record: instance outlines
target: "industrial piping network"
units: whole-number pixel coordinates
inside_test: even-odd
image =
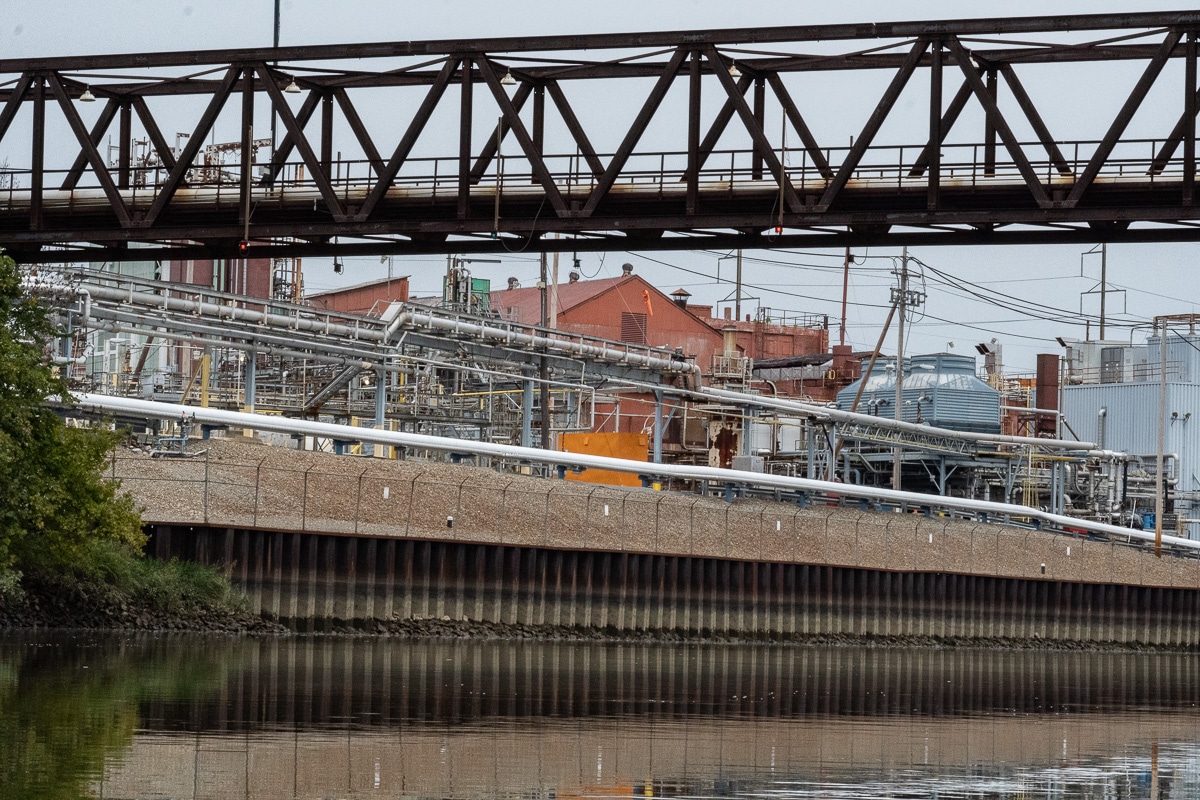
[[[496,343],[546,349],[575,357],[622,362],[666,372],[687,372],[698,377],[701,369],[694,363],[648,355],[610,350],[603,346],[518,331],[501,326],[440,316],[433,311],[423,312],[407,308],[396,316],[384,330],[357,327],[310,318],[265,312],[123,289],[89,284],[86,288],[70,289],[85,297],[87,317],[93,298],[155,306],[178,312],[231,318],[278,328],[298,328],[318,333],[342,335],[354,339],[383,343],[391,342],[397,331],[406,326],[423,327],[445,333],[468,334],[491,340]],[[962,432],[839,410],[815,404],[706,387],[687,393],[722,402],[788,411],[809,417],[874,427],[925,436],[941,436],[987,444],[996,444],[1082,452],[1088,456],[1108,460],[1125,457],[1122,453],[1098,449],[1095,443],[1065,440]],[[669,389],[674,394],[687,390]]]
[[[941,436],[986,444],[1006,445],[1075,451],[1084,451],[1091,457],[1110,459],[1114,457],[1124,457],[1123,453],[1098,449],[1096,444],[1088,442],[958,431],[907,422],[792,400],[754,395],[708,387],[699,389],[699,394],[721,401],[749,406],[766,407],[798,413],[835,422],[857,424],[926,436]]]
[[[69,292],[85,298],[84,316],[89,318],[92,298],[124,302],[189,314],[234,319],[278,329],[298,329],[386,345],[392,343],[397,332],[407,327],[436,331],[443,334],[468,335],[488,340],[499,346],[514,345],[578,358],[617,362],[668,373],[686,373],[694,377],[698,386],[702,368],[686,360],[612,349],[606,346],[554,335],[535,327],[521,330],[455,315],[440,315],[433,309],[419,309],[407,303],[385,326],[359,326],[300,316],[301,309],[297,307],[295,316],[144,292],[89,282],[83,287],[45,285],[33,287],[35,291],[57,294]],[[664,391],[750,407],[771,408],[836,423],[840,422],[927,437],[943,437],[976,443],[1068,451],[1084,456],[1109,461],[1121,461],[1127,457],[1124,453],[1099,449],[1095,443],[1068,440],[975,433],[944,429],[837,409],[817,404],[708,387],[690,390],[626,382],[641,389]]]
[[[36,292],[55,294],[69,293],[83,295],[87,304],[96,299],[133,303],[178,312],[232,319],[284,329],[290,328],[386,344],[391,343],[399,330],[406,327],[435,331],[442,334],[471,335],[501,346],[518,346],[571,357],[620,363],[668,373],[700,375],[700,366],[682,359],[668,358],[551,335],[550,331],[522,326],[506,326],[438,314],[435,310],[422,311],[407,303],[386,328],[351,325],[302,316],[298,307],[295,316],[205,302],[89,283],[86,287],[52,286],[33,287]]]
[[[1155,535],[1149,532],[1053,514],[1033,507],[962,498],[955,498],[793,477],[719,468],[653,463],[599,456],[342,425],[94,394],[83,394],[78,397],[80,409],[166,420],[189,419],[202,424],[316,436],[338,440],[427,449],[441,452],[464,453],[552,465],[569,469],[592,468],[635,474],[800,492],[808,492],[904,506],[934,507],[980,518],[1026,518],[1058,528],[1122,538],[1129,542],[1155,543]],[[1200,554],[1200,542],[1164,534],[1163,545]]]

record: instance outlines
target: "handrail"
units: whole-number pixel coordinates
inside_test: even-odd
[[[1167,164],[1177,162],[1182,180],[1182,154],[1176,155],[1166,164],[1156,163],[1166,139],[1124,139],[1116,144],[1099,176],[1138,176],[1153,183],[1161,180]],[[874,144],[856,166],[852,179],[881,179],[922,183],[928,178],[908,175],[915,163],[904,157],[906,151],[917,158],[926,146],[922,144]],[[636,182],[638,177],[650,177],[652,184],[663,187],[680,183],[687,174],[687,150],[667,150],[633,153],[617,181]],[[1020,177],[1015,162],[999,160],[984,175],[979,143],[944,143],[941,164],[943,179]],[[392,185],[458,186],[457,169],[442,168],[443,164],[457,164],[457,156],[428,156],[408,158]],[[754,151],[749,149],[714,150],[699,174],[702,180],[751,180],[756,171],[752,163]],[[1046,182],[1074,180],[1102,140],[1059,141],[1061,149],[1070,151],[1071,173],[1061,174],[1051,159],[1030,159],[1030,165]],[[331,164],[331,182],[344,189],[373,187],[376,178],[371,160],[346,158]],[[496,155],[494,170],[481,175],[475,186],[494,186],[502,175],[506,194],[533,179],[532,173],[502,164],[527,162],[525,155]],[[131,188],[121,191],[130,201],[136,196],[141,203],[152,202],[158,184],[167,177],[161,165],[131,166]],[[578,170],[575,153],[548,153],[542,156],[545,163],[564,162],[567,166],[563,171],[551,171],[563,187],[587,188],[595,176]],[[802,163],[784,164],[792,183],[822,185],[826,182],[817,167],[805,158]],[[315,189],[313,177],[288,180],[286,174],[269,184],[255,184],[254,191],[283,195],[290,189]],[[6,185],[0,186],[0,196],[7,195],[10,207],[14,195],[26,195],[30,189],[15,186],[21,176],[31,175],[31,168],[7,167],[0,171]],[[241,196],[240,182],[228,180],[193,181],[181,196],[192,190],[229,191],[235,199]],[[69,175],[70,169],[43,170],[45,195],[56,192],[54,175]],[[826,147],[823,151],[830,163],[836,165],[840,154],[850,153],[850,147]],[[1018,142],[1020,149],[1035,153],[1043,149],[1040,141]],[[235,174],[241,169],[239,161],[219,165],[223,173]],[[74,191],[98,189],[100,185],[88,183]],[[965,160],[954,161],[953,153],[970,154]],[[1131,158],[1128,151],[1144,149],[1145,153]],[[95,178],[89,171],[81,180]],[[654,167],[638,169],[643,162]],[[1117,151],[1124,151],[1127,157],[1118,157]]]

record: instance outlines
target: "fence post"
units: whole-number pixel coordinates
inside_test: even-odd
[[[662,553],[662,545],[660,539],[661,502],[666,498],[665,493],[660,492],[656,501],[655,524],[655,550]]]
[[[305,470],[303,480],[302,516],[301,525],[301,531],[306,531],[307,491],[308,479],[309,473],[313,467],[312,465]]]
[[[257,527],[257,514],[260,494],[261,474],[261,468],[265,459],[260,459],[256,467],[256,480],[252,527]]]
[[[592,498],[594,494],[600,487],[595,485],[588,493],[585,508],[585,516],[583,530],[583,540],[586,547],[590,540],[589,535],[591,528],[590,515]]]
[[[356,504],[356,510],[354,524],[354,531],[356,535],[359,531],[359,523],[361,507],[361,498],[363,478],[366,473],[368,468],[364,468],[358,477],[357,485]]]
[[[209,521],[209,476],[210,450],[205,450],[204,492],[203,499],[203,518],[206,525]]]
[[[405,523],[405,536],[409,535],[412,525],[412,518],[415,496],[415,491],[417,483],[424,474],[422,470],[412,480],[410,486],[409,501]]]

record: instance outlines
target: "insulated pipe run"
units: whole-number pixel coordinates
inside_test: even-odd
[[[1055,409],[1046,409],[1023,406],[1005,405],[1001,405],[1001,411],[1011,411],[1031,413],[1036,415],[1055,416],[1061,416],[1061,412]]]
[[[918,434],[938,436],[982,443],[1030,446],[1075,451],[1086,451],[1089,456],[1108,457],[1121,454],[1108,451],[1098,451],[1095,443],[1027,437],[986,434],[953,430],[882,418],[871,415],[845,411],[800,401],[754,395],[707,387],[703,387],[698,393],[711,397],[741,404],[780,409],[837,422],[855,423]]]
[[[687,372],[699,379],[702,368],[693,363],[611,349],[606,344],[594,345],[456,319],[438,317],[431,312],[423,313],[411,309],[401,312],[384,330],[346,326],[338,323],[258,311],[99,285],[86,288],[42,287],[42,291],[56,292],[64,288],[85,298],[85,318],[89,317],[91,297],[122,302],[137,301],[147,306],[234,319],[277,327],[298,329],[386,343],[403,326],[424,326],[430,329],[476,336],[505,344],[569,352],[572,356],[625,363],[667,372]],[[982,434],[944,429],[829,408],[799,401],[765,397],[702,386],[700,394],[743,404],[781,409],[830,420],[864,424],[925,435],[932,435],[982,443],[1045,447],[1073,451],[1085,450],[1090,457],[1110,457],[1124,455],[1098,449],[1093,443],[1025,437]]]
[[[391,373],[407,373],[406,366],[412,364],[428,365],[448,369],[463,369],[462,365],[425,357],[407,356],[389,356],[376,361],[367,361],[365,356],[354,353],[326,354],[297,350],[278,344],[281,338],[257,333],[252,341],[214,338],[217,333],[203,333],[207,329],[195,325],[193,330],[186,332],[159,330],[154,333],[158,338],[244,352],[252,352],[256,350],[261,354],[301,359],[338,366],[362,364],[364,369],[383,369]],[[121,321],[97,321],[93,329],[113,333],[147,334],[144,329]],[[512,378],[512,374],[472,365],[468,371],[507,379]],[[548,385],[580,390],[581,385],[561,380],[550,380]],[[396,360],[401,363],[387,363]]]
[[[235,319],[261,324],[388,343],[399,329],[406,326],[424,326],[430,329],[476,336],[507,345],[515,344],[569,353],[573,356],[631,364],[668,372],[687,372],[699,379],[702,368],[692,363],[611,349],[606,345],[593,345],[452,318],[444,318],[410,309],[403,311],[384,329],[353,327],[331,322],[228,306],[94,284],[88,288],[56,287],[39,287],[41,291],[57,292],[64,288],[85,298],[85,319],[89,319],[92,296],[124,303],[137,301],[147,306]],[[781,409],[829,420],[865,424],[883,428],[992,444],[1046,447],[1071,451],[1086,450],[1088,456],[1110,458],[1124,455],[1097,450],[1095,444],[1030,437],[1004,436],[955,431],[882,418],[774,397],[770,398],[708,387],[701,387],[699,394],[743,404]]]
[[[546,349],[554,353],[626,364],[668,373],[688,373],[700,377],[700,367],[693,363],[612,348],[605,344],[597,345],[455,318],[440,317],[432,312],[423,313],[407,307],[386,328],[353,326],[294,315],[285,315],[243,308],[100,285],[89,285],[86,290],[69,287],[38,287],[37,291],[56,294],[65,289],[72,293],[91,292],[87,299],[94,298],[225,319],[231,319],[285,329],[296,329],[363,340],[387,343],[401,327],[415,327],[476,337],[501,344]]]
[[[439,317],[430,312],[422,312],[412,309],[401,313],[391,325],[398,327],[408,325],[455,333],[459,335],[467,334],[493,340],[506,345],[516,344],[535,349],[543,348],[569,352],[575,357],[635,365],[666,372],[687,373],[700,377],[702,369],[696,364],[680,360],[648,356],[612,348],[605,344],[596,345],[573,341],[542,334],[535,334],[458,319],[450,319]]]
[[[737,470],[670,464],[651,464],[647,462],[394,431],[380,430],[254,414],[83,393],[78,399],[82,409],[160,419],[188,418],[201,423],[294,434],[298,433],[341,440],[428,449],[441,452],[466,453],[560,466],[570,469],[582,467],[637,474],[793,491],[805,491],[877,501],[939,507],[967,513],[1030,518],[1054,525],[1152,543],[1155,536],[1142,531],[1050,513],[1029,506],[956,498]],[[1161,540],[1168,545],[1200,552],[1200,542],[1164,535]]]

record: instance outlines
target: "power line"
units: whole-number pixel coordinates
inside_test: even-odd
[[[974,330],[1015,338],[1044,342],[1054,341],[1052,336],[1040,337],[993,329],[931,315],[926,313],[923,318]],[[717,279],[713,275],[673,264],[632,251],[626,251],[630,254],[659,265],[702,277],[713,279],[718,283],[727,283],[728,281]],[[825,303],[836,302],[829,299],[769,288],[756,284],[742,283],[745,287],[770,293]],[[889,305],[850,301],[850,305],[867,308],[887,309]],[[1027,319],[1012,320],[1013,323],[1026,322]]]

